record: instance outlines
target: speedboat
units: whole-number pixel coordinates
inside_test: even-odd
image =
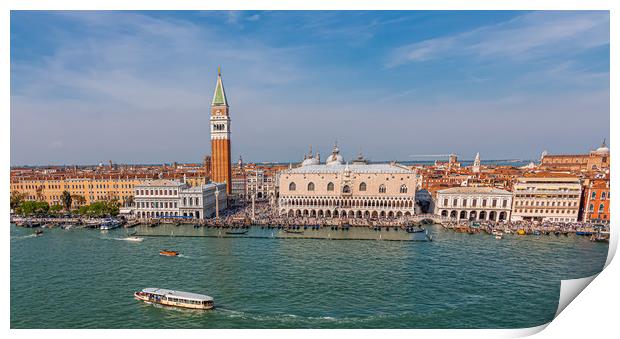
[[[187,292],[164,289],[156,288],[144,288],[142,291],[134,292],[134,297],[139,300],[149,303],[153,303],[168,306],[205,310],[212,309],[214,306],[214,301],[212,297],[205,295]]]
[[[180,252],[169,250],[164,249],[159,252],[160,255],[165,256],[178,256]]]
[[[129,237],[122,239],[124,240],[132,242],[140,242],[144,240],[144,238],[133,236],[129,236]]]

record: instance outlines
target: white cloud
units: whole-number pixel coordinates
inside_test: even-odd
[[[208,129],[209,102],[215,82],[217,66],[221,65],[225,84],[234,83],[234,91],[228,91],[236,110],[253,101],[275,102],[278,98],[262,88],[272,86],[283,87],[300,81],[309,75],[299,63],[305,49],[272,47],[249,39],[229,40],[208,28],[189,22],[124,12],[58,12],[64,19],[79,27],[84,33],[77,36],[50,36],[56,47],[53,54],[34,62],[12,60],[11,142],[13,161],[28,163],[67,161],[95,163],[110,158],[141,162],[174,157],[181,162],[196,159],[209,152]],[[49,144],[48,140],[55,140],[50,151],[37,147],[38,141]],[[164,146],[170,148],[166,155],[157,154]],[[260,110],[254,107],[249,111],[257,115]],[[189,134],[194,136],[192,142],[186,139]],[[242,125],[236,120],[235,127]]]
[[[457,56],[467,56],[482,60],[488,60],[494,58],[507,58],[513,60],[529,60],[562,53],[567,53],[571,54],[591,48],[609,44],[609,13],[605,11],[595,12],[569,12],[543,11],[525,14],[503,23],[486,26],[451,36],[435,38],[398,47],[391,54],[386,63],[386,67],[393,67],[412,62],[419,62]]]

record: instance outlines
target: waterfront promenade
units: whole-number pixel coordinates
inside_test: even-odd
[[[587,235],[592,235],[598,232],[609,232],[608,226],[597,226],[591,223],[575,222],[535,222],[519,221],[515,222],[507,221],[498,222],[492,221],[462,221],[430,214],[426,214],[395,218],[369,219],[332,218],[320,217],[292,217],[277,214],[273,208],[267,203],[260,203],[255,205],[253,211],[251,205],[229,210],[222,213],[220,217],[202,220],[177,218],[143,219],[119,219],[126,229],[144,224],[153,227],[166,224],[185,225],[191,225],[195,227],[218,228],[224,229],[245,228],[253,226],[282,229],[300,229],[314,228],[347,229],[351,227],[371,229],[375,231],[404,230],[408,228],[433,224],[440,225],[445,229],[461,233],[485,233],[492,234],[497,231],[509,234],[521,232],[525,235],[566,235],[570,234]],[[10,220],[20,226],[33,225],[34,227],[43,226],[49,228],[66,225],[89,228],[96,228],[105,219],[71,218],[25,218],[15,217]]]

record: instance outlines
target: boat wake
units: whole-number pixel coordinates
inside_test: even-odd
[[[36,234],[28,234],[30,235],[18,236],[11,236],[11,239],[20,240],[31,238],[35,238],[36,236]]]
[[[141,242],[145,239],[144,238],[134,237],[127,237],[123,238],[113,237],[103,237],[100,239],[111,240],[123,241],[132,242]]]
[[[216,307],[215,311],[230,318],[235,318],[245,320],[249,320],[263,322],[293,323],[299,326],[304,326],[304,324],[314,325],[323,323],[328,324],[333,324],[328,326],[332,326],[336,323],[341,325],[379,321],[387,317],[394,317],[398,318],[407,316],[407,314],[388,315],[384,314],[375,315],[363,317],[343,317],[321,316],[303,316],[292,314],[256,314],[228,309],[221,307]]]

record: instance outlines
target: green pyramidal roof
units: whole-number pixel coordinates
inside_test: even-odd
[[[222,83],[221,74],[218,74],[218,77],[214,94],[212,104],[212,106],[228,106],[224,88]]]

